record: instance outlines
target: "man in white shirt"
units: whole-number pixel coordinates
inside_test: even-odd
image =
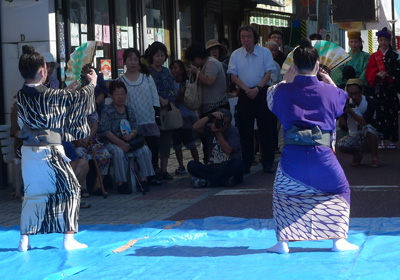
[[[242,47],[234,51],[230,58],[228,69],[228,73],[231,74],[232,81],[239,89],[239,96],[237,105],[239,132],[241,141],[244,169],[244,173],[249,173],[254,157],[254,120],[256,119],[259,132],[261,145],[263,156],[262,162],[263,166],[263,171],[267,173],[274,173],[273,163],[274,159],[273,129],[276,129],[275,125],[274,116],[269,110],[266,103],[266,95],[267,85],[271,78],[271,71],[275,69],[274,62],[271,52],[267,49],[257,45],[259,41],[259,36],[255,30],[250,26],[241,26],[238,32],[238,39],[241,43]]]

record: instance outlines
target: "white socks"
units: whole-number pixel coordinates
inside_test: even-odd
[[[337,252],[353,250],[356,250],[360,248],[356,245],[349,243],[346,239],[340,238],[336,238],[338,239],[333,239],[333,244],[332,251]],[[278,241],[278,243],[272,247],[268,248],[267,251],[275,253],[284,254],[289,253],[289,250],[288,241]]]
[[[63,245],[63,249],[68,250],[81,249],[89,247],[85,244],[80,243],[74,239],[74,234],[64,234]]]
[[[356,250],[360,248],[356,245],[349,243],[346,239],[340,238],[338,239],[333,239],[333,244],[332,251],[337,252],[353,250]]]
[[[20,242],[19,241],[18,251],[20,252],[24,252],[32,248],[29,243],[29,236],[27,235],[21,235]]]
[[[278,243],[272,247],[268,248],[267,251],[281,254],[285,254],[289,253],[289,250],[288,241],[278,241]]]
[[[80,249],[87,248],[88,246],[84,244],[77,242],[74,238],[74,234],[64,234],[63,243],[63,249],[68,250]],[[21,235],[20,242],[19,241],[18,251],[20,252],[24,252],[32,248],[30,244],[29,243],[29,236],[27,235]]]

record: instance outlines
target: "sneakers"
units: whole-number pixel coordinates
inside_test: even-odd
[[[204,188],[208,186],[208,182],[204,179],[200,179],[198,178],[192,177],[191,182],[191,186],[194,188]]]
[[[183,167],[179,167],[179,168],[175,170],[175,174],[178,175],[186,174],[187,172],[185,168],[186,167],[181,166]]]

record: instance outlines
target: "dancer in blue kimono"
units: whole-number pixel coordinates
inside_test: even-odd
[[[74,233],[78,231],[78,219],[80,200],[80,186],[65,154],[61,141],[71,141],[86,138],[89,134],[90,130],[86,117],[95,110],[94,90],[97,80],[97,74],[91,69],[86,77],[90,83],[78,91],[49,89],[43,85],[47,77],[47,70],[44,57],[31,46],[24,46],[23,53],[19,61],[19,70],[25,81],[23,88],[18,92],[18,120],[22,125],[19,137],[23,140],[22,152],[22,170],[24,185],[24,200],[22,206],[20,229],[21,235],[18,250],[22,252],[31,248],[29,241],[29,235],[43,233],[64,233],[63,248],[67,250],[86,248],[87,245],[77,242],[74,238]]]
[[[335,129],[336,118],[343,114],[343,109],[347,99],[346,92],[338,88],[326,72],[319,68],[319,58],[318,51],[312,47],[310,39],[303,39],[300,45],[294,52],[294,67],[284,76],[284,81],[268,90],[267,99],[269,108],[280,120],[284,129],[284,139],[285,143],[274,183],[273,202],[273,209],[276,232],[278,243],[267,250],[272,252],[289,253],[289,241],[295,241],[333,239],[333,251],[353,250],[359,248],[346,240],[349,226],[350,194],[349,184],[341,167],[332,149],[334,141],[332,136]],[[319,71],[323,81],[319,81],[316,75]]]

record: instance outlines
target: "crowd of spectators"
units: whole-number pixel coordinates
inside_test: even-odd
[[[127,194],[132,192],[132,183],[129,179],[129,172],[134,172],[139,185],[149,192],[151,185],[161,185],[164,180],[173,180],[175,175],[189,173],[193,176],[192,185],[198,187],[232,186],[243,182],[243,175],[249,173],[258,150],[264,173],[275,173],[275,154],[279,153],[278,138],[280,122],[267,106],[267,88],[282,81],[281,68],[286,58],[283,48],[284,39],[282,32],[275,30],[270,33],[264,48],[259,44],[260,37],[252,26],[241,26],[238,31],[238,40],[241,46],[233,52],[229,52],[229,41],[212,39],[205,44],[193,43],[185,50],[185,63],[179,60],[170,62],[169,67],[165,67],[168,57],[168,50],[162,42],[155,42],[148,47],[143,56],[134,48],[126,49],[123,54],[125,73],[115,80],[107,83],[99,72],[95,93],[97,110],[87,118],[92,131],[89,137],[69,143],[63,143],[66,154],[79,181],[83,187],[82,196],[99,195],[109,195],[104,190],[105,179],[109,178],[110,164],[113,168],[113,183],[120,193]],[[352,166],[359,165],[366,149],[371,151],[371,166],[379,167],[378,148],[396,148],[398,99],[395,90],[393,77],[399,73],[395,68],[397,59],[390,46],[390,33],[382,29],[378,34],[379,50],[371,56],[362,51],[362,40],[359,32],[349,32],[349,43],[351,60],[334,71],[332,77],[336,84],[348,91],[349,99],[342,116],[338,121],[344,137],[338,141],[339,151],[353,154]],[[185,90],[191,75],[198,77],[203,102],[198,110],[190,110],[184,103]],[[176,129],[161,129],[161,119],[164,112],[170,110],[172,103],[179,109],[183,125]],[[48,74],[45,86],[56,89],[60,87],[59,81],[54,78],[53,72],[59,65],[50,53],[44,53]],[[85,183],[89,169],[89,158],[96,160],[96,177],[89,186]],[[17,114],[15,105],[12,116],[12,136],[16,137],[16,151],[19,147]],[[168,170],[168,162],[172,146],[174,150],[178,166],[171,175]],[[189,150],[193,159],[186,168],[183,159],[183,147]],[[197,135],[201,140],[204,158],[202,164],[196,145]],[[371,96],[366,95],[368,87],[376,87]],[[71,91],[76,88],[78,84],[70,84]],[[230,102],[228,98],[235,98],[235,102]],[[390,143],[385,146],[385,139]],[[313,35],[313,39],[321,39]]]

